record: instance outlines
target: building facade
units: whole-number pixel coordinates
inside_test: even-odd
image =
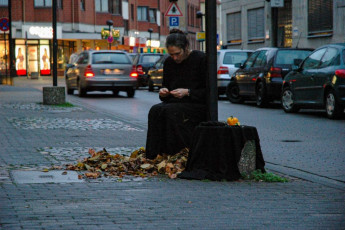
[[[330,43],[341,43],[345,42],[345,1],[341,0],[282,0],[278,1],[260,0],[222,0],[222,31],[224,31],[222,37],[223,47],[228,48],[232,48],[255,49],[266,46],[287,47],[293,47],[316,48],[322,45]],[[278,6],[277,3],[282,4]]]
[[[125,50],[129,52],[165,52],[164,46],[166,37],[169,33],[169,17],[165,17],[165,12],[171,3],[166,0],[57,0],[57,28],[58,50],[58,75],[63,75],[66,63],[72,53],[90,49],[112,49]],[[29,76],[34,72],[44,75],[51,75],[52,57],[52,0],[0,0],[0,15],[8,18],[8,1],[11,1],[12,26],[11,31],[14,42],[14,58],[16,73],[20,76]],[[180,24],[179,28],[187,33],[191,40],[191,49],[199,49],[193,36],[195,32],[200,30],[200,26],[195,19],[190,19],[200,8],[199,0],[178,0],[178,4],[184,14],[180,18]],[[0,67],[2,72],[9,68],[8,47],[8,32],[0,35]],[[107,39],[110,30],[113,36],[112,43]],[[107,24],[111,21],[112,25]]]

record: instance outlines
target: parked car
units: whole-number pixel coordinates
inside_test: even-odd
[[[137,53],[133,61],[133,67],[132,71],[137,73],[138,75],[137,88],[143,86],[148,86],[148,74],[147,76],[148,71],[154,64],[157,60],[163,56],[163,54],[159,53]]]
[[[111,90],[115,96],[121,91],[126,91],[128,97],[133,97],[135,93],[135,89],[137,82],[136,74],[131,72],[132,68],[132,62],[126,52],[121,51],[101,50],[97,51],[93,50],[89,50],[81,53],[78,57],[76,63],[68,69],[66,76],[66,86],[68,94],[73,94],[74,90],[77,89],[80,97],[84,96],[88,91],[102,91]]]
[[[163,75],[163,72],[164,62],[169,55],[167,54],[160,58],[148,72],[148,90],[150,91],[154,91],[154,87],[162,88]]]
[[[234,65],[240,67],[233,75],[227,87],[226,93],[231,103],[241,103],[247,99],[255,99],[258,107],[263,107],[272,101],[281,99],[281,92],[283,80],[286,74],[292,70],[292,66],[298,62],[300,62],[313,51],[311,49],[289,48],[260,48],[250,55],[250,56],[243,65]]]
[[[220,95],[225,94],[227,85],[229,84],[230,80],[230,78],[233,74],[238,68],[239,67],[235,67],[235,64],[243,64],[247,59],[252,52],[254,52],[255,51],[251,50],[229,49],[222,49],[217,51],[217,77],[218,95]]]
[[[325,108],[328,118],[334,119],[339,117],[343,114],[345,106],[345,43],[340,44],[331,44],[320,47],[308,56],[299,67],[288,74],[284,80],[282,88],[282,96],[281,100],[284,111],[288,113],[296,112],[301,108]]]

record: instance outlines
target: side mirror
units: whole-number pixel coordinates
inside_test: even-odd
[[[242,65],[242,63],[236,63],[234,66],[237,68],[243,68]]]

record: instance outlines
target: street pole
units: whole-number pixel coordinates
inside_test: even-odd
[[[111,36],[111,25],[109,25],[109,36]],[[111,50],[111,43],[109,41],[108,45],[109,43],[109,50]]]
[[[218,121],[218,100],[217,77],[216,75],[217,71],[217,33],[216,28],[217,30],[216,19],[216,1],[205,1],[206,3],[206,49],[207,65],[208,87],[208,110],[209,108],[208,119],[210,121]]]
[[[150,28],[148,29],[149,35],[149,43],[150,41],[149,46],[149,53],[151,53],[151,49],[152,43],[151,44],[152,40],[151,42],[151,37],[153,30],[154,29]]]
[[[53,0],[52,14],[53,14],[53,50],[53,86],[57,86],[57,24],[56,20],[57,20],[56,14],[57,4],[57,0]]]
[[[9,34],[9,46],[10,64],[10,81],[12,85],[12,79],[15,75],[16,77],[15,62],[15,58],[14,45],[14,41],[12,37],[12,8],[11,4],[12,0],[8,0],[8,5],[9,23],[9,29],[10,27]],[[7,77],[6,75],[6,79],[7,81]]]
[[[109,27],[108,44],[109,42],[109,50],[111,50],[111,43],[109,38],[113,36],[112,35],[111,26],[113,25],[113,21],[111,20],[107,20],[106,23]]]

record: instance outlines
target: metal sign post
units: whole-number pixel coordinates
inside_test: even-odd
[[[6,34],[5,32],[9,30],[10,26],[9,28],[9,19],[4,17],[0,19],[0,30],[4,32],[4,36],[5,50],[5,63],[6,79],[8,75],[7,66],[8,54],[6,44]]]

